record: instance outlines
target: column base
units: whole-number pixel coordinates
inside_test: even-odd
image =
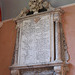
[[[11,75],[20,75],[19,70],[11,70]]]
[[[62,75],[62,67],[60,66],[56,66],[55,65],[54,70],[56,74],[57,75]]]
[[[63,63],[63,61],[61,60],[56,60],[53,62],[59,63]]]

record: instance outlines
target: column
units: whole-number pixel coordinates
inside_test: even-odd
[[[56,57],[55,62],[62,62],[61,57],[61,40],[60,33],[61,35],[60,26],[60,14],[58,12],[54,14],[54,17],[55,21],[54,19],[55,23],[55,47]]]
[[[55,63],[62,63],[61,54],[61,40],[60,33],[61,35],[60,26],[60,13],[58,12],[57,11],[54,15],[55,27],[55,50],[56,54],[55,52],[56,56]],[[61,65],[59,66],[54,66],[54,68],[56,75],[63,75],[62,72],[62,66]]]
[[[60,33],[61,35],[60,30],[60,25],[58,20],[56,20],[55,23],[55,44],[56,56],[56,60],[54,61],[61,62],[61,44]]]

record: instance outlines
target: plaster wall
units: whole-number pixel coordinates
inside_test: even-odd
[[[66,7],[65,7],[62,9],[66,12],[65,13],[62,18],[62,22],[65,35],[68,48],[68,50],[70,57],[69,62],[70,64],[69,68],[70,66],[70,70],[67,75],[75,75],[75,5],[72,6]]]
[[[4,22],[2,27],[0,29],[0,75],[10,75],[10,72],[9,67],[11,64],[13,53],[15,44],[16,36],[16,32],[15,28],[16,24],[11,20]],[[62,17],[62,22],[65,35],[67,44],[68,46],[68,50],[70,57],[70,61],[69,59],[70,67],[69,65],[70,69],[70,70],[67,75],[75,75],[75,5],[73,6],[61,8],[65,11],[65,13]]]
[[[11,65],[12,58],[14,49],[15,42],[16,36],[15,23],[13,21],[10,21],[3,23],[3,25],[0,29],[0,75],[10,75],[9,65]]]

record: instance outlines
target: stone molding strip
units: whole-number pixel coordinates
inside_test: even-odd
[[[48,64],[37,65],[33,66],[34,65],[30,66],[20,66],[16,65],[18,66],[14,65],[9,67],[9,69],[13,69],[11,70],[16,69],[14,70],[23,69],[27,69],[31,68],[29,69],[34,68],[41,68],[54,66],[68,66],[69,64],[70,63],[58,62],[60,63],[52,62]]]

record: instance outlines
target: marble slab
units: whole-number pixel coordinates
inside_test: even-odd
[[[24,19],[23,24],[20,29],[20,37],[19,50],[19,54],[18,52],[19,56],[19,57],[18,61],[19,65],[23,66],[28,65],[38,65],[43,63],[50,62],[50,15],[44,15],[42,16],[36,17],[32,19],[25,20]]]

